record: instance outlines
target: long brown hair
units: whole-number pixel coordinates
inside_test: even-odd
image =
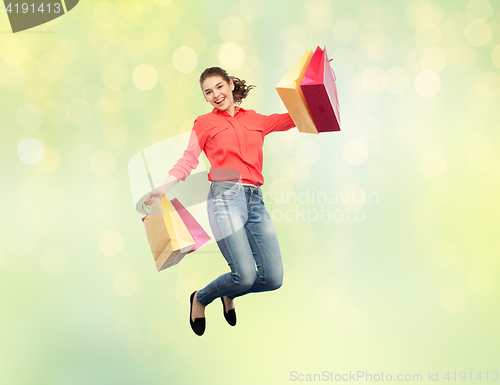
[[[256,87],[253,85],[246,85],[246,81],[233,76],[229,76],[227,72],[223,69],[219,67],[211,67],[206,69],[200,76],[200,80],[199,81],[201,86],[204,80],[209,77],[215,76],[219,76],[229,84],[230,80],[232,80],[234,85],[234,90],[232,91],[234,103],[239,105],[248,95],[249,91]]]

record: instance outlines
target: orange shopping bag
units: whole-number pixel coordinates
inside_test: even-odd
[[[312,50],[307,50],[292,68],[278,84],[276,88],[279,95],[297,128],[300,132],[313,133],[318,134],[307,103],[302,90],[300,86],[312,57],[313,55]]]

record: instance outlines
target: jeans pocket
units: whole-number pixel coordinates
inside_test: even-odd
[[[242,189],[242,186],[239,184],[234,184],[233,186],[227,185],[221,185],[217,186],[216,190],[214,195],[217,200],[217,198],[222,199],[231,199],[235,198]]]

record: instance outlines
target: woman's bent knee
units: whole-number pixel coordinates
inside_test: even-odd
[[[233,279],[233,283],[238,286],[238,291],[244,291],[249,289],[254,285],[256,274],[254,271],[253,273],[235,274],[234,273],[232,277]]]
[[[280,288],[282,285],[283,281],[283,277],[281,276],[274,276],[272,277],[267,277],[265,284],[265,289],[268,291],[276,290]]]

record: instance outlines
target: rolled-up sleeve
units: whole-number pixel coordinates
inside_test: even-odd
[[[183,182],[198,165],[201,152],[205,146],[206,140],[206,136],[198,120],[196,120],[190,136],[188,146],[181,157],[170,171],[169,174],[172,175]]]
[[[296,126],[291,117],[289,113],[277,114],[267,115],[257,114],[261,123],[264,128],[264,136],[272,132],[279,131],[286,131]]]

